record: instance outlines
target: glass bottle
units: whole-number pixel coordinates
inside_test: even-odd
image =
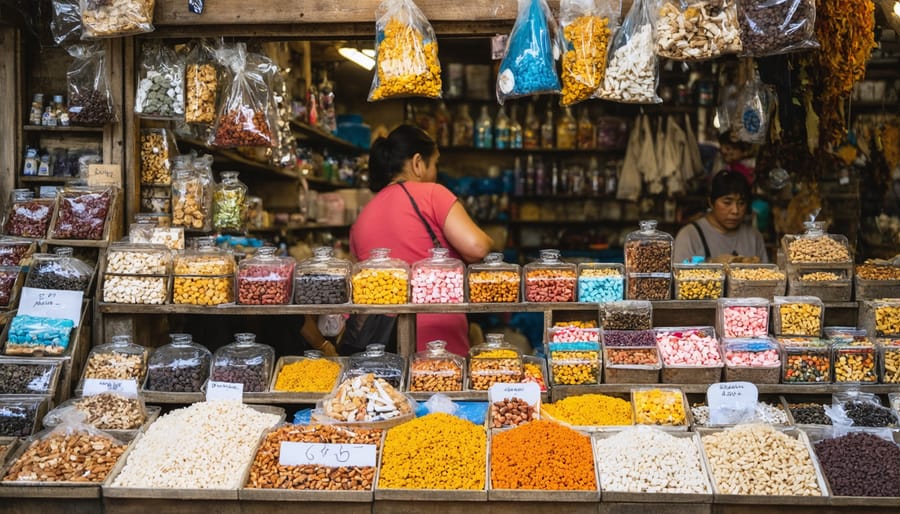
[[[586,107],[582,109],[582,110],[578,119],[577,126],[577,149],[594,149],[596,141],[594,134],[594,127],[590,119],[588,108]]]
[[[511,147],[510,136],[510,121],[508,117],[504,106],[500,106],[496,118],[494,128],[494,141],[496,149],[507,149]]]
[[[595,196],[599,196],[605,193],[604,182],[604,176],[601,172],[596,157],[592,157],[589,162],[589,170],[588,172],[590,185],[589,186],[591,195]]]
[[[446,147],[450,146],[451,116],[444,102],[440,102],[435,113],[436,137],[436,141],[439,147]]]
[[[535,114],[535,107],[533,102],[527,104],[526,111],[525,124],[523,130],[523,148],[528,149],[536,149],[540,147],[540,122]]]
[[[564,110],[563,114],[558,121],[556,129],[557,144],[556,147],[562,150],[570,150],[575,149],[577,136],[577,123],[571,112],[571,108],[567,106]]]
[[[488,149],[493,148],[493,143],[492,124],[489,112],[489,109],[487,105],[483,105],[478,119],[476,125],[475,148]]]
[[[546,194],[547,184],[545,169],[545,165],[542,159],[538,159],[535,165],[535,190],[535,194],[540,195]]]
[[[520,157],[516,157],[514,164],[514,196],[519,197],[523,196],[525,191],[526,181],[524,170],[523,170]]]
[[[473,143],[474,124],[469,112],[468,104],[460,104],[456,116],[453,121],[452,128],[452,142],[454,147],[471,147]]]
[[[554,133],[555,127],[553,117],[553,106],[548,104],[545,120],[540,126],[540,142],[541,148],[548,149],[554,149]]]
[[[524,194],[534,194],[536,189],[535,187],[536,173],[534,160],[534,156],[530,153],[527,157],[525,172],[525,185]]]
[[[213,211],[213,225],[216,230],[230,230],[239,231],[243,229],[245,204],[247,188],[243,183],[238,180],[239,172],[228,171],[221,174],[222,182],[218,185],[214,194]]]
[[[517,110],[514,105],[511,110],[509,136],[510,142],[510,148],[517,149],[521,149],[523,146],[523,130],[521,125],[517,120],[517,116],[516,114]]]

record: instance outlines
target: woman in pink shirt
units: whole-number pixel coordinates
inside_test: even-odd
[[[401,259],[410,264],[430,256],[430,250],[438,246],[448,249],[451,256],[469,263],[480,261],[490,250],[493,242],[489,236],[478,227],[452,192],[445,187],[436,183],[439,152],[436,143],[421,129],[408,125],[401,125],[391,132],[387,138],[378,138],[372,145],[369,160],[370,188],[377,193],[361,212],[350,231],[350,251],[357,260],[365,260],[373,248],[391,248],[391,257]],[[447,341],[449,351],[464,356],[468,350],[468,327],[465,314],[421,314],[416,317],[417,333],[417,349],[422,350],[428,341],[439,339]]]

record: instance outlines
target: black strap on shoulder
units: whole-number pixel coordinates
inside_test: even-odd
[[[415,200],[403,183],[403,181],[398,181],[397,184],[401,187],[408,197],[416,213],[424,225],[431,239],[434,248],[441,248],[442,246],[434,231],[421,212]]]
[[[701,240],[704,250],[705,254],[705,258],[708,259],[711,257],[709,247],[703,231],[699,225],[696,221],[692,221],[691,224],[697,231]]]

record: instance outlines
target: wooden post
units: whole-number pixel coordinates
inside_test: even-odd
[[[15,178],[19,172],[21,159],[20,142],[22,138],[21,132],[22,128],[20,106],[21,89],[19,79],[21,46],[20,33],[16,27],[0,25],[0,91],[4,92],[0,97],[0,189],[3,193],[0,199],[0,205],[5,204],[10,191],[15,187]]]

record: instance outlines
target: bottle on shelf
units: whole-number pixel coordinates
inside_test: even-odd
[[[550,183],[550,190],[551,194],[556,195],[560,193],[561,189],[565,189],[565,185],[561,179],[560,175],[560,171],[556,162],[554,160],[552,167]]]
[[[596,145],[594,130],[594,127],[590,119],[589,111],[587,107],[584,107],[581,112],[577,122],[577,148],[581,150],[594,149]]]
[[[615,195],[617,190],[617,185],[618,171],[617,166],[613,163],[608,163],[605,169],[605,174],[604,178],[605,184],[605,191],[607,195]]]
[[[482,149],[489,149],[493,147],[493,137],[492,124],[488,105],[483,105],[481,108],[481,112],[477,121],[475,129],[475,147]]]
[[[553,117],[553,108],[549,101],[544,121],[540,126],[540,147],[544,149],[554,149],[554,135],[555,127]]]
[[[545,164],[542,159],[538,159],[535,165],[535,188],[534,192],[538,195],[545,195],[547,192],[547,179],[546,175]]]
[[[43,93],[35,93],[33,96],[33,100],[31,106],[29,118],[29,125],[41,125],[42,119],[44,97]]]
[[[513,185],[514,196],[519,197],[524,195],[526,183],[526,177],[522,165],[520,157],[516,156],[514,163],[514,187]]]
[[[459,105],[456,116],[453,121],[452,128],[452,138],[453,146],[458,147],[472,147],[474,138],[474,124],[469,112],[469,105],[464,103]]]
[[[578,196],[584,194],[585,175],[584,170],[581,166],[575,166],[569,170],[568,189],[571,194]]]
[[[516,106],[512,106],[511,109],[509,137],[510,141],[510,148],[517,149],[523,148],[523,130],[521,124],[517,121]]]
[[[509,149],[511,145],[510,142],[510,122],[505,110],[505,106],[500,106],[494,124],[494,145],[496,149]]]
[[[604,194],[605,190],[604,181],[605,183],[604,175],[601,171],[596,157],[591,157],[589,161],[588,175],[590,195],[599,196]]]
[[[528,149],[536,149],[540,147],[540,135],[541,125],[539,120],[535,114],[535,107],[534,102],[528,102],[526,109],[525,123],[523,129],[523,148]]]
[[[535,190],[536,169],[535,168],[534,157],[531,153],[527,157],[525,172],[525,181],[524,194],[534,194]]]
[[[435,114],[436,141],[439,147],[446,147],[450,146],[450,134],[451,116],[444,102],[440,102]]]
[[[570,107],[566,106],[561,117],[558,120],[556,128],[556,148],[563,150],[571,150],[576,148],[577,130],[577,123],[571,112]]]

